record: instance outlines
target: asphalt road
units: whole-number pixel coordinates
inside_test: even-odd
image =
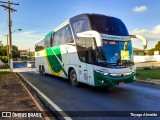
[[[97,118],[94,117],[90,118],[89,114],[91,110],[92,111],[106,111],[114,113],[123,112],[120,114],[124,114],[128,113],[124,111],[128,111],[132,113],[136,113],[138,111],[150,111],[154,113],[153,111],[158,111],[158,112],[160,116],[160,87],[156,86],[149,85],[137,83],[133,83],[127,84],[120,86],[99,89],[85,85],[78,87],[72,87],[69,82],[68,80],[56,77],[50,75],[46,76],[43,76],[38,73],[33,69],[29,69],[20,73],[26,78],[35,86],[64,111],[80,111],[81,115],[83,116],[85,110],[85,113],[89,116],[87,117],[73,117],[73,119],[95,119],[95,120],[100,119],[126,120],[131,119],[135,120],[138,118],[130,117],[123,117],[119,118],[113,117],[102,117],[98,116],[98,112],[95,112],[95,117],[97,113]],[[159,120],[160,118],[154,117],[142,117],[138,119],[148,120],[152,120],[154,119]],[[24,63],[14,63],[14,67],[17,68],[21,66],[26,67]],[[114,112],[117,111],[119,112]]]

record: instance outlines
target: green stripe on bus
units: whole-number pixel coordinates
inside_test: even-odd
[[[62,62],[61,52],[60,51],[60,47],[59,46],[55,46],[51,48],[47,48],[46,50],[46,54],[48,55],[46,55],[48,59],[48,61],[52,70],[57,73],[61,71],[62,70],[67,78],[67,73],[66,72],[62,66],[60,62]]]
[[[45,34],[45,38],[47,38],[51,36],[52,33],[53,35],[54,31],[52,31],[50,32],[46,35]]]

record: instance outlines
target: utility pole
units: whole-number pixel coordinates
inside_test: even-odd
[[[30,60],[30,48],[28,49],[29,51],[28,55],[29,57],[29,62]]]
[[[10,7],[10,5],[20,5],[18,3],[14,3],[9,1],[7,2],[0,1],[0,3],[4,3],[0,5],[1,6],[5,8],[5,11],[7,8],[8,12],[8,20],[9,34],[9,54],[10,58],[9,56],[10,60],[10,71],[13,72],[13,61],[12,48],[12,35],[11,28],[12,24],[11,19],[11,12],[15,12],[18,11]],[[8,6],[6,5],[3,4],[8,4]]]
[[[8,41],[9,43],[8,39],[8,35],[6,35],[7,37],[7,55],[8,61],[8,65],[10,65],[10,61],[9,54],[9,46]]]

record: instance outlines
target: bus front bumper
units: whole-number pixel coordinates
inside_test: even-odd
[[[99,87],[112,86],[120,85],[121,84],[133,82],[134,76],[135,76],[135,72],[134,72],[130,74],[125,76],[126,75],[109,76],[100,74],[94,71],[94,80],[95,86]]]

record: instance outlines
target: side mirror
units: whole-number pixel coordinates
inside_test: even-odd
[[[143,49],[146,49],[147,47],[148,42],[143,36],[137,35],[130,35],[131,38],[135,38],[139,39],[143,41]]]
[[[101,47],[102,45],[102,38],[100,34],[96,31],[92,30],[88,31],[82,32],[75,34],[79,37],[81,37],[92,38],[90,37],[95,38],[97,47]]]

